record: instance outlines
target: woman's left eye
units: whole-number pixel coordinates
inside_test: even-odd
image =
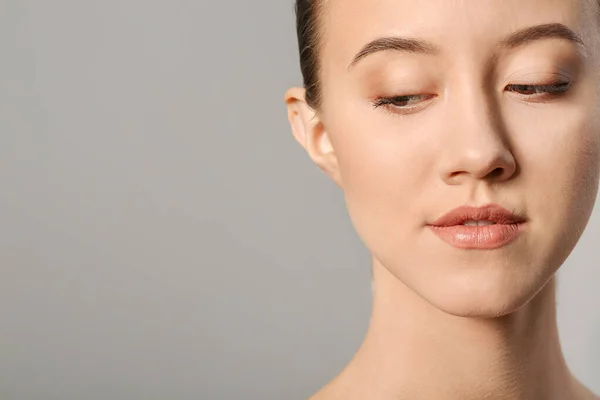
[[[544,94],[554,96],[567,92],[571,85],[571,82],[558,82],[553,84],[541,85],[513,84],[507,86],[506,90],[516,92],[524,95],[529,96]]]

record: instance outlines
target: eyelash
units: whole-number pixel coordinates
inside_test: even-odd
[[[506,87],[512,91],[534,92],[528,94],[524,94],[524,96],[537,98],[542,97],[549,99],[551,99],[559,97],[567,92],[571,86],[571,82],[557,82],[551,84],[541,85],[511,84]],[[400,106],[398,103],[402,103],[410,101],[414,99],[433,97],[432,95],[406,95],[402,96],[395,96],[378,98],[373,101],[374,108],[384,107],[395,110],[409,111],[415,107]],[[544,96],[539,96],[540,93]]]

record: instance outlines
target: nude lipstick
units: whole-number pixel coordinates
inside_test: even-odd
[[[427,225],[440,239],[457,248],[462,249],[494,249],[502,247],[516,239],[522,232],[526,219],[515,215],[499,205],[492,204],[480,208],[464,206],[454,209],[433,222]]]

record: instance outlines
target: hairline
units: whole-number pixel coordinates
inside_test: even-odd
[[[321,74],[322,76],[322,55],[324,47],[324,38],[326,34],[326,25],[325,21],[330,0],[313,0],[315,3],[315,19],[308,28],[313,31],[314,36],[311,41],[310,47],[313,52],[313,61],[314,69],[313,74],[314,81],[311,88],[304,87],[307,90],[312,89],[316,91],[314,104],[311,105],[316,113],[320,113],[323,96]],[[600,36],[600,0],[582,0],[595,10],[596,19],[599,29],[598,33]],[[600,52],[599,47],[596,52]],[[308,50],[303,48],[303,51]]]

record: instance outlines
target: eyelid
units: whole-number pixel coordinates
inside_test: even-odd
[[[408,115],[420,111],[429,107],[433,102],[428,100],[435,99],[438,95],[426,94],[409,94],[405,95],[399,95],[375,98],[371,103],[376,110],[380,108],[387,113],[394,115]],[[414,106],[396,106],[392,103],[402,98],[425,98],[424,100],[420,101]]]
[[[427,97],[434,97],[433,95],[421,94],[409,94],[405,95],[395,95],[393,96],[376,98],[373,102],[375,108],[388,105],[395,105],[392,103],[399,102],[409,101],[415,99],[426,98],[423,100],[427,100]],[[402,109],[406,109],[415,107],[403,106],[405,107],[396,107]],[[407,99],[405,100],[399,100],[401,99]]]
[[[521,73],[522,70],[516,72],[510,75],[502,85],[503,88],[510,84],[544,85],[549,83],[547,81],[571,81],[573,78],[572,74],[568,72],[565,68],[558,68],[558,72],[548,72],[544,73],[536,72],[531,72],[524,74]]]
[[[565,92],[570,89],[573,83],[570,79],[566,81],[559,81],[550,83],[542,84],[538,84],[516,83],[507,85],[505,89],[511,87],[509,88],[520,87],[531,87],[545,91],[551,91],[557,93]]]

